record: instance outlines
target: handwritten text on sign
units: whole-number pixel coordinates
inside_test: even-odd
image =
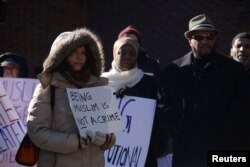
[[[8,97],[6,92],[3,86],[1,80],[0,83],[0,153],[2,153],[6,151],[14,149],[18,147],[23,137],[25,132],[23,124],[19,121],[19,117],[14,108],[9,98]]]
[[[95,87],[79,89],[67,89],[68,96],[70,104],[71,109],[73,113],[76,123],[80,132],[81,136],[85,136],[87,130],[98,131],[102,132],[107,133],[115,132],[124,130],[124,125],[117,107],[115,98],[112,94],[110,87],[106,86],[102,86],[98,87]]]
[[[119,108],[122,118],[126,125],[126,130],[122,132],[115,133],[116,137],[116,144],[112,147],[109,150],[105,151],[105,162],[107,167],[141,167],[145,165],[150,139],[154,117],[155,109],[156,105],[156,101],[151,99],[142,98],[130,96],[126,96],[123,98],[117,100],[117,104]]]
[[[23,122],[24,126],[26,126],[27,120],[27,111],[29,103],[32,97],[36,86],[39,82],[37,79],[33,79],[15,78],[0,78],[3,84],[3,86],[9,98],[10,99],[15,110],[19,116],[19,119]]]
[[[9,167],[24,167],[15,162],[15,156],[19,145],[26,131],[26,125],[28,112],[27,111],[28,106],[33,94],[36,85],[40,82],[36,79],[12,78],[0,78],[1,81],[6,92],[6,96],[2,96],[1,101],[3,105],[1,110],[3,111],[9,108],[8,106],[13,106],[13,112],[15,109],[20,119],[16,119],[17,114],[13,114],[12,110],[10,110],[6,113],[2,113],[1,118],[1,125],[6,124],[1,128],[1,135],[3,140],[0,140],[3,144],[0,152],[4,151],[6,152],[0,153],[0,166]],[[7,123],[9,119],[12,122]]]

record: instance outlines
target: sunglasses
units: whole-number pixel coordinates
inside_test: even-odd
[[[210,40],[214,40],[216,36],[214,35],[194,35],[190,38],[193,39],[194,39],[198,41],[201,41],[206,39],[212,41]]]

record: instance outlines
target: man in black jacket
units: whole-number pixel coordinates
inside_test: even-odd
[[[164,70],[161,80],[165,95],[166,114],[167,114],[166,120],[168,135],[170,135],[174,142],[173,149],[173,167],[206,167],[210,160],[209,151],[214,150],[218,151],[233,150],[250,150],[249,134],[250,128],[249,103],[249,84],[246,78],[243,67],[239,63],[216,52],[214,48],[218,31],[210,20],[204,13],[193,18],[189,22],[189,30],[185,32],[185,36],[188,41],[192,51],[168,65]]]

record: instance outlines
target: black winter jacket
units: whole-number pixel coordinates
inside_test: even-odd
[[[203,167],[207,166],[207,154],[209,150],[250,150],[250,116],[249,97],[250,93],[249,88],[250,83],[247,80],[242,66],[238,63],[215,52],[213,53],[213,57],[207,62],[202,69],[198,70],[192,58],[192,51],[184,56],[167,66],[164,70],[162,80],[161,80],[166,98],[165,103],[168,112],[166,120],[167,126],[166,132],[174,138],[173,167]]]

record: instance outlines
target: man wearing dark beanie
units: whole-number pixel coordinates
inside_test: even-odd
[[[232,46],[230,52],[230,56],[235,60],[243,64],[248,75],[250,76],[250,34],[246,32],[243,32],[238,34],[233,38],[232,42]]]
[[[159,61],[149,56],[148,55],[146,51],[142,47],[142,40],[140,32],[134,27],[134,26],[130,25],[126,27],[119,33],[118,38],[119,39],[125,36],[128,36],[137,41],[139,45],[139,50],[137,62],[138,64],[138,68],[142,69],[145,73],[150,73],[155,75],[156,77],[159,76],[161,70],[160,68]]]

